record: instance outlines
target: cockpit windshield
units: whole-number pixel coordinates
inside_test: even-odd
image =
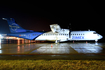
[[[93,34],[98,34],[95,32],[93,32]]]

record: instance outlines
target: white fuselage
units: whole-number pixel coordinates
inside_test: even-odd
[[[63,28],[64,31],[57,33],[53,33],[52,31],[48,32],[45,33],[41,35],[37,38],[34,40],[41,40],[54,41],[59,40],[60,42],[65,41],[67,41],[72,40],[70,41],[75,40],[93,40],[97,41],[102,38],[102,36],[98,34],[94,31],[73,31],[69,34],[68,30],[66,29],[64,30]]]

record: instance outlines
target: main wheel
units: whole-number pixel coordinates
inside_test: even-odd
[[[60,42],[60,40],[56,40],[55,42],[56,44]]]

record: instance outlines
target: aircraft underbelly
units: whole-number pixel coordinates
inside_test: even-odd
[[[40,36],[34,40],[44,40],[55,41],[55,40],[66,41],[67,39],[67,37],[63,36]]]

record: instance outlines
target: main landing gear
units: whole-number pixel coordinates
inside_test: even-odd
[[[60,42],[61,41],[57,40],[55,42],[56,44]]]

